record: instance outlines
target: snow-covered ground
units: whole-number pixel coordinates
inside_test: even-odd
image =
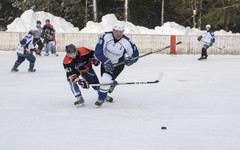
[[[97,95],[95,91],[91,89],[82,91],[87,105],[83,108],[76,108],[73,106],[74,98],[66,81],[65,77],[65,73],[62,66],[63,53],[58,57],[37,57],[36,68],[38,72],[32,73],[27,73],[28,63],[26,60],[19,68],[21,70],[17,73],[11,73],[10,70],[16,58],[15,52],[0,52],[0,61],[1,65],[0,76],[0,150],[107,150],[222,150],[240,150],[240,100],[240,77],[240,56],[210,55],[207,61],[197,61],[198,55],[179,55],[175,56],[165,55],[151,55],[141,59],[134,65],[130,67],[126,67],[118,79],[119,82],[131,81],[142,81],[155,80],[158,76],[159,72],[163,72],[164,76],[159,84],[118,86],[112,95],[115,101],[114,104],[106,103],[99,109],[94,108],[94,103],[97,99]],[[162,126],[166,126],[168,130],[161,130]],[[95,68],[99,74],[99,68]]]

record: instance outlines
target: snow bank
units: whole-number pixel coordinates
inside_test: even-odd
[[[27,32],[31,26],[32,26],[36,25],[36,21],[39,20],[42,22],[42,27],[44,24],[46,19],[50,19],[51,24],[53,25],[56,30],[56,32],[60,33],[79,32],[79,29],[75,27],[64,19],[60,17],[55,16],[50,13],[45,12],[41,11],[35,12],[34,11],[30,9],[30,10],[25,11],[21,16],[15,19],[12,23],[7,26],[7,31],[16,32]]]
[[[60,17],[55,16],[49,13],[41,11],[37,12],[32,11],[31,9],[26,11],[22,14],[20,18],[19,17],[15,19],[12,23],[7,26],[7,31],[20,32],[27,32],[29,29],[29,27],[35,25],[37,20],[39,20],[43,23],[44,23],[46,19],[50,19],[51,23],[55,28],[58,34],[59,33],[75,33],[79,32],[84,33],[100,33],[100,34],[107,31],[111,31],[114,24],[117,19],[115,15],[113,14],[108,14],[102,17],[102,21],[100,23],[96,23],[92,21],[88,21],[85,28],[84,27],[81,31],[76,27],[75,27],[64,19]],[[124,22],[125,26],[125,33],[128,34],[151,34],[172,35],[183,35],[185,32],[186,28],[174,22],[167,22],[162,26],[157,26],[153,29],[149,29],[145,27],[141,26],[137,26],[133,24],[130,22]],[[194,28],[193,27],[189,35],[199,35],[203,32],[201,30]],[[227,32],[223,30],[219,30],[221,31],[215,31],[216,36],[217,35],[233,35],[233,33],[231,32]]]
[[[149,29],[145,27],[141,26],[137,26],[133,24],[130,22],[124,22],[125,26],[125,33],[128,34],[155,34],[170,35],[168,34],[175,35],[182,35],[185,33],[186,29],[186,27],[180,25],[174,22],[167,22],[162,26],[157,26],[153,29]],[[114,23],[117,19],[115,15],[113,14],[108,14],[102,17],[102,21],[100,23],[96,23],[92,21],[90,21],[85,25],[87,26],[80,31],[82,33],[101,33],[112,30]],[[192,28],[190,33],[188,34],[193,35],[198,35],[202,33],[202,30],[196,29],[197,28]],[[215,34],[218,35],[231,35],[234,33],[230,32],[227,32],[223,30],[219,30],[221,31],[215,31]]]

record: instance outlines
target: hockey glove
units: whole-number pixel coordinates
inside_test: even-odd
[[[42,52],[38,49],[34,48],[35,49],[31,49],[31,51],[37,53],[35,54],[40,54]]]
[[[198,41],[201,41],[202,37],[203,36],[199,36],[198,39]]]
[[[125,65],[130,66],[134,63],[134,60],[130,60],[133,58],[131,57],[127,57],[127,59],[126,57],[124,61]]]
[[[105,69],[106,72],[111,73],[113,72],[114,68],[112,63],[111,60],[107,59],[103,61],[103,65]]]
[[[89,84],[86,80],[82,79],[80,79],[79,78],[78,83],[82,88],[84,88],[88,89],[89,88]]]
[[[72,83],[77,81],[78,76],[75,74],[74,74],[70,76],[69,77],[70,82],[72,82]]]
[[[93,58],[92,57],[91,62],[94,66],[97,66],[101,63],[97,60],[99,59]]]
[[[213,44],[211,41],[209,44],[210,48]]]

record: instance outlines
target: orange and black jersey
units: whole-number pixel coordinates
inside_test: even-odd
[[[53,26],[51,24],[48,26],[45,24],[42,30],[42,38],[43,36],[45,40],[51,41],[55,40],[55,30]]]
[[[63,64],[64,68],[66,71],[67,78],[72,75],[81,72],[87,72],[91,69],[92,65],[91,61],[93,57],[94,59],[94,51],[88,49],[84,47],[80,47],[78,48],[77,49],[77,55],[75,59],[73,59],[66,55],[63,61]]]

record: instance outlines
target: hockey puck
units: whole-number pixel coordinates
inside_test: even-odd
[[[162,130],[166,130],[168,128],[166,127],[161,127]]]

